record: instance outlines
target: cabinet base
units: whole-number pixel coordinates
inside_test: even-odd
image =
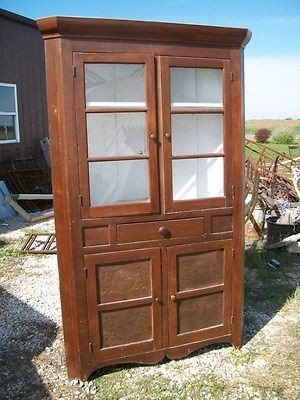
[[[77,379],[88,380],[91,374],[97,370],[111,365],[124,364],[128,363],[143,364],[148,365],[155,364],[163,360],[165,357],[172,360],[180,359],[185,357],[197,350],[197,349],[205,347],[212,344],[221,343],[227,343],[231,344],[236,347],[239,347],[232,341],[232,337],[230,334],[219,337],[208,339],[194,343],[190,343],[185,345],[178,346],[137,355],[128,356],[112,359],[104,362],[98,361],[93,362],[79,374],[73,377],[73,374],[69,374],[69,379]]]

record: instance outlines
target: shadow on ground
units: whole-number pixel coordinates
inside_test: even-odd
[[[251,247],[247,248],[245,252],[245,290],[244,313],[243,345],[253,338],[280,310],[289,298],[294,294],[299,282],[299,264],[295,260],[292,255],[285,250],[273,251],[273,252],[262,249],[258,244],[254,242]],[[278,269],[272,267],[268,264],[271,259],[277,260],[280,265]]]
[[[43,383],[37,371],[32,362],[33,357],[37,356],[47,347],[51,345],[57,334],[58,328],[55,323],[42,314],[38,312],[8,292],[0,288],[0,376],[0,398],[4,400],[13,399],[29,399],[34,400],[51,399],[47,389]]]
[[[29,227],[33,229],[37,226],[43,222],[51,222],[53,219],[53,217],[44,220],[33,222],[28,222],[24,220],[21,216],[13,216],[15,217],[5,218],[0,218],[0,235],[8,234],[18,230],[21,229]],[[52,211],[52,209],[51,209],[41,212],[33,213],[29,213],[33,216],[35,216],[43,214],[47,211]]]

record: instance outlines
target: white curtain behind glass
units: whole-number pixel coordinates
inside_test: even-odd
[[[224,169],[223,162],[223,158],[203,158],[195,159],[173,160],[173,200],[183,200],[216,197],[224,196],[223,169]]]
[[[222,71],[219,69],[193,68],[170,68],[171,90],[171,107],[198,107],[202,106],[211,107],[211,106],[218,107],[222,107]]]
[[[147,172],[147,160],[131,160],[129,161],[94,162],[89,163],[90,195],[90,200],[91,206],[96,205],[140,201],[148,201]]]
[[[85,71],[86,107],[108,106],[145,106],[144,79],[144,65],[140,64],[85,64]]]
[[[87,114],[87,126],[88,148],[88,153],[89,157],[120,156],[135,155],[147,154],[146,141],[146,128],[145,113],[97,113]]]
[[[185,154],[214,153],[223,153],[223,118],[222,114],[173,114],[171,119],[172,135],[172,149],[173,155]]]

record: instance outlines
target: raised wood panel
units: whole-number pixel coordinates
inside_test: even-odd
[[[88,246],[103,245],[109,244],[109,233],[108,226],[100,226],[102,227],[92,228],[87,228],[83,230],[84,240],[84,246]]]
[[[177,334],[188,333],[201,330],[206,329],[223,324],[223,293],[216,293],[178,301],[178,329]]]
[[[219,215],[215,216],[212,216],[211,219],[211,232],[214,233],[229,232],[233,230],[232,221],[232,216],[230,215]]]
[[[117,237],[118,243],[124,243],[148,241],[161,240],[167,240],[172,238],[197,237],[203,236],[205,232],[204,218],[200,217],[201,218],[194,218],[179,220],[162,221],[131,224],[121,224],[117,226]]]
[[[216,251],[211,251],[185,255],[177,255],[177,288],[178,292],[215,285],[223,283],[224,277],[223,264],[224,254],[223,250],[214,250]]]
[[[230,334],[231,299],[232,265],[231,251],[232,241],[228,240],[193,244],[182,246],[175,246],[167,248],[168,262],[168,300],[169,322],[169,345],[174,346],[194,342],[218,335]]]
[[[115,310],[99,313],[100,345],[100,349],[130,344],[149,340],[153,340],[152,309],[150,305],[146,305],[127,309]]]
[[[89,317],[89,329],[91,340],[95,347],[94,354],[104,360],[116,357],[123,352],[126,345],[126,354],[131,355],[146,351],[151,351],[161,348],[162,335],[161,318],[162,309],[161,294],[161,268],[160,249],[152,249],[125,251],[86,256],[85,259],[88,271],[87,290]]]
[[[152,292],[151,285],[151,265],[148,259],[142,261],[124,262],[122,261],[118,264],[113,264],[97,265],[97,278],[98,286],[97,290],[98,294],[98,302],[101,303],[113,302],[144,297],[147,296],[151,296]]]

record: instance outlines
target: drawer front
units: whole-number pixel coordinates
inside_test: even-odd
[[[85,228],[83,232],[84,246],[109,245],[108,244],[110,243],[108,226],[102,226],[98,227],[90,228]]]
[[[146,241],[167,240],[173,238],[198,237],[204,236],[205,230],[205,225],[203,216],[198,218],[182,219],[178,220],[160,221],[142,223],[124,224],[119,224],[117,227],[117,239],[118,243],[142,242]]]

